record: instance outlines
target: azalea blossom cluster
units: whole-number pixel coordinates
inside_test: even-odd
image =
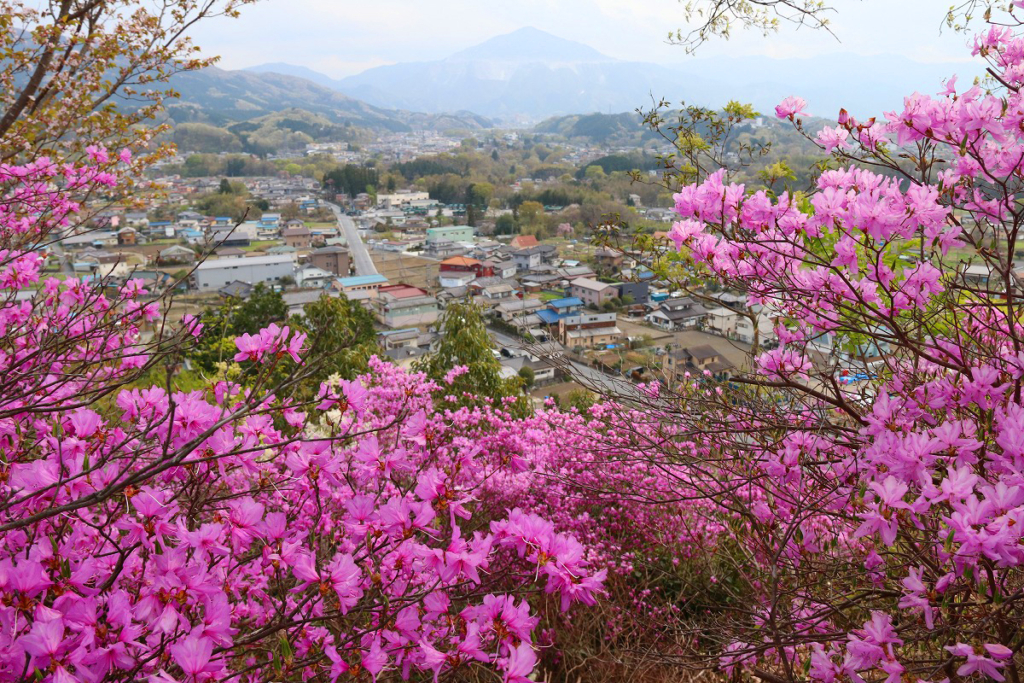
[[[239,413],[252,400],[236,387],[219,383],[210,394],[168,394],[159,388],[124,390],[115,399],[121,414],[110,420],[85,407],[59,414],[59,423],[42,420],[21,439],[32,439],[35,457],[13,460],[7,472],[0,598],[4,625],[1,671],[5,681],[38,671],[57,680],[114,680],[146,675],[160,679],[209,680],[232,674],[251,680],[320,673],[332,680],[346,672],[420,669],[439,672],[473,660],[495,666],[510,680],[523,680],[537,662],[530,640],[536,621],[524,597],[488,588],[536,586],[559,599],[563,610],[577,602],[592,604],[601,590],[602,573],[591,571],[578,542],[538,516],[514,509],[479,529],[473,524],[472,501],[485,453],[461,432],[468,413],[432,414],[432,384],[377,362],[372,375],[324,392],[338,397],[314,424],[307,415],[289,411],[284,430],[274,425],[274,397],[261,397],[254,409]],[[101,495],[117,485],[118,495]]]
[[[537,664],[535,596],[548,596],[560,611],[596,602],[606,573],[589,561],[580,542],[565,528],[515,505],[485,510],[478,500],[487,482],[511,467],[522,473],[531,466],[500,451],[524,425],[500,411],[437,411],[434,399],[443,387],[374,359],[371,372],[357,380],[326,383],[313,404],[295,404],[287,395],[287,380],[273,385],[278,358],[306,361],[306,336],[275,326],[236,339],[237,361],[254,375],[246,387],[221,379],[191,393],[138,382],[144,371],[173,360],[183,345],[202,333],[201,324],[189,316],[173,332],[162,325],[156,300],[134,279],[117,290],[76,280],[39,282],[43,258],[39,251],[10,249],[0,252],[0,364],[0,680],[79,681],[148,680],[336,680],[344,674],[424,671],[436,675],[469,663],[489,667],[508,681],[524,681]],[[48,243],[75,226],[76,194],[117,180],[102,173],[38,162],[28,167],[0,167],[7,191],[0,201],[0,233],[7,243]]]
[[[748,670],[770,681],[1017,679],[1021,645],[1024,496],[1024,327],[1013,251],[1024,217],[1019,202],[1024,164],[1024,97],[1017,90],[1024,77],[1024,38],[1019,27],[995,26],[977,38],[973,54],[987,60],[996,79],[986,89],[977,85],[960,92],[952,78],[935,98],[915,93],[881,120],[858,121],[846,112],[814,139],[846,166],[821,173],[811,194],[747,190],[720,171],[675,195],[679,220],[668,235],[688,260],[728,285],[748,292],[747,304],[772,319],[780,344],[757,357],[758,376],[736,389],[730,404],[700,382],[681,390],[690,403],[685,413],[653,405],[689,430],[688,443],[660,447],[666,461],[694,458],[710,476],[689,482],[720,506],[718,518],[730,520],[729,535],[745,550],[731,572],[754,602],[733,609],[730,622],[699,647],[716,650],[726,671]],[[777,107],[778,117],[799,122],[807,103],[791,97]],[[863,373],[859,382],[842,381],[855,367]]]
[[[682,604],[667,582],[684,566],[691,567],[700,583],[711,577],[695,560],[715,551],[720,537],[727,534],[727,526],[717,518],[717,505],[695,495],[692,500],[681,500],[681,491],[697,492],[691,480],[698,472],[684,464],[653,463],[645,456],[651,444],[638,436],[664,431],[666,440],[673,438],[672,426],[660,412],[635,409],[607,400],[582,413],[557,411],[550,406],[527,420],[515,432],[472,431],[475,437],[511,461],[486,480],[480,503],[494,515],[513,504],[530,510],[570,532],[580,541],[587,564],[607,570],[605,586],[609,593],[596,609],[567,620],[547,619],[556,658],[607,672],[612,671],[610,662],[622,658],[631,647],[670,647]],[[587,662],[587,656],[597,656],[592,642],[597,638],[608,651],[598,664]],[[623,672],[632,666],[627,655]]]

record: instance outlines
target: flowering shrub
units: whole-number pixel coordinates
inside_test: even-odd
[[[523,681],[536,665],[531,591],[552,596],[563,611],[575,603],[594,604],[605,574],[590,567],[579,542],[547,520],[513,506],[483,518],[475,499],[486,481],[513,464],[467,434],[467,425],[488,422],[495,449],[522,426],[499,412],[434,411],[435,384],[376,360],[360,380],[326,382],[313,403],[296,403],[288,393],[292,375],[278,382],[275,368],[287,358],[303,367],[305,335],[276,325],[236,338],[236,362],[252,369],[245,388],[224,380],[188,394],[159,386],[137,387],[135,381],[152,365],[165,362],[202,331],[200,322],[188,316],[173,334],[158,324],[158,306],[135,280],[115,293],[76,280],[39,282],[42,259],[38,252],[10,249],[0,252],[0,361],[4,370],[0,400],[0,680],[242,680],[335,679],[347,672],[441,672],[473,662],[496,669],[507,681]],[[111,176],[42,163],[0,169],[7,192],[0,204],[0,234],[8,245],[30,234],[35,243],[54,238],[73,221],[77,205],[67,197],[86,184],[117,182]],[[143,325],[157,326],[153,341],[144,342]]]
[[[755,191],[730,183],[723,169],[674,196],[681,219],[668,235],[684,255],[775,317],[780,346],[758,356],[757,373],[730,392],[696,381],[679,389],[686,410],[664,395],[648,411],[680,427],[680,439],[658,443],[648,460],[694,468],[680,494],[710,500],[740,554],[714,559],[729,577],[732,602],[725,617],[683,624],[692,654],[714,654],[727,672],[751,671],[766,681],[1017,679],[1023,642],[1022,525],[1024,518],[1024,407],[1021,402],[1024,361],[1021,291],[1013,253],[1024,216],[1019,202],[1024,156],[1024,38],[1012,13],[975,40],[974,54],[990,64],[994,87],[958,90],[953,78],[936,98],[915,94],[882,120],[861,121],[842,111],[837,125],[816,134],[818,144],[847,166],[823,172],[809,195]],[[775,110],[802,130],[803,100],[790,97]]]

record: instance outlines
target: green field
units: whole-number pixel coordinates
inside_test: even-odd
[[[283,242],[276,240],[263,240],[261,241],[254,241],[245,247],[239,247],[244,251],[251,252],[258,251],[275,246],[282,246]]]

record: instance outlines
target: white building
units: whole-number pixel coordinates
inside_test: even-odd
[[[293,255],[283,254],[257,257],[208,260],[198,265],[192,277],[193,287],[199,291],[215,291],[235,280],[254,285],[263,282],[271,285],[278,284],[283,277],[293,277],[295,266]]]
[[[383,208],[387,208],[391,209],[404,207],[416,202],[422,203],[429,202],[430,197],[428,192],[416,191],[403,191],[392,194],[377,194],[377,206]]]
[[[748,344],[753,343],[755,331],[754,326],[750,318],[735,311],[724,307],[719,307],[707,311],[705,320],[706,330],[713,333]],[[773,310],[759,306],[753,312],[756,320],[759,343],[774,340],[777,336],[774,329],[776,316]]]
[[[305,266],[297,271],[295,275],[296,285],[301,288],[324,288],[336,278],[336,275],[323,269],[313,266]]]

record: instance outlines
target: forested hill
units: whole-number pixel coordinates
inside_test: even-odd
[[[472,130],[490,127],[489,119],[469,113],[427,114],[376,107],[301,77],[270,72],[232,71],[211,67],[200,71],[176,74],[169,83],[181,96],[168,103],[167,111],[173,123],[202,123],[222,127],[288,110],[299,109],[318,115],[332,123],[388,131],[406,131],[416,129],[446,129],[455,128]]]

